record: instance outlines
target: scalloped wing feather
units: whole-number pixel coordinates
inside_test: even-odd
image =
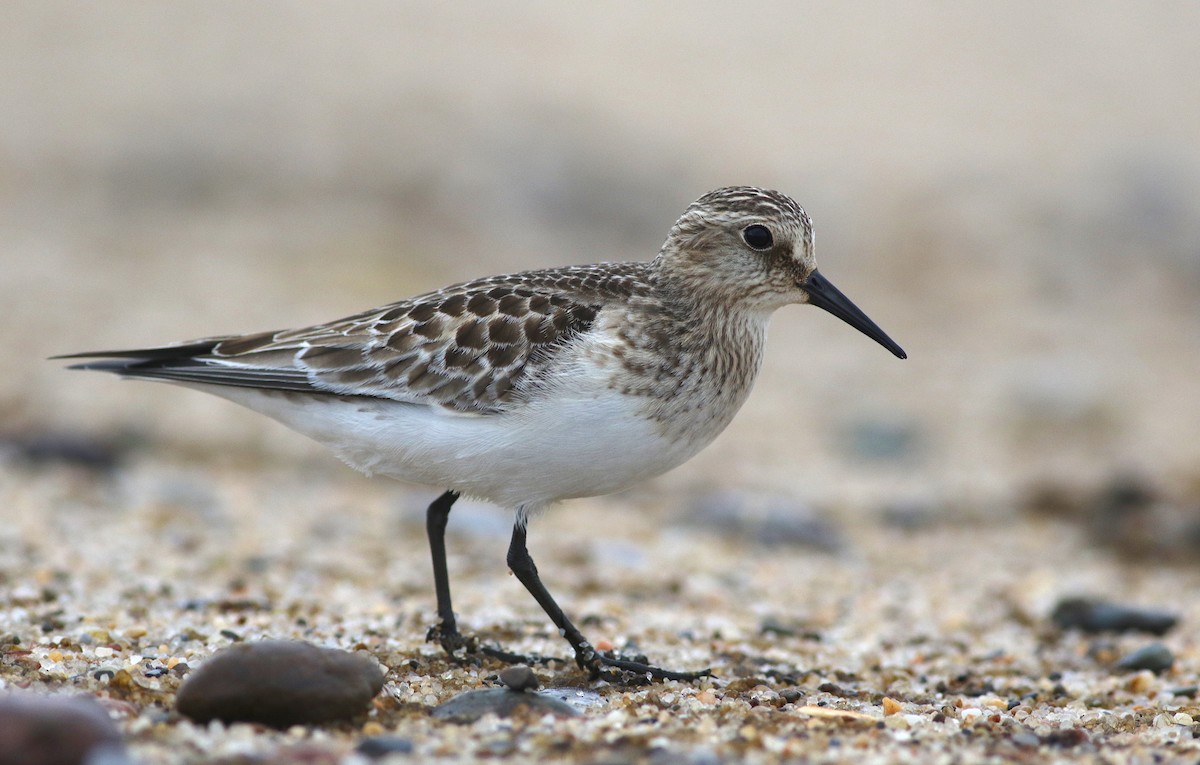
[[[559,351],[586,332],[603,306],[621,303],[646,288],[644,264],[621,264],[621,268],[600,264],[493,277],[450,287],[326,324],[306,328],[202,340],[175,347],[93,354],[110,359],[78,365],[127,375],[194,383],[385,398],[406,403],[440,406],[459,413],[484,414],[502,411],[538,385],[557,361]]]

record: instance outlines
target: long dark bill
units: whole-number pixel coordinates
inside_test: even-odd
[[[820,273],[814,269],[807,281],[800,285],[809,295],[808,302],[836,316],[876,341],[902,360],[908,357],[900,346],[896,343],[851,301]]]

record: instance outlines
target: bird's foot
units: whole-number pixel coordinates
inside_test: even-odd
[[[687,672],[669,670],[649,664],[647,658],[641,655],[631,656],[596,651],[589,643],[585,642],[576,647],[575,662],[592,678],[623,686],[647,685],[656,681],[671,680],[689,682],[712,676],[711,669]],[[475,636],[461,634],[456,627],[448,627],[442,622],[429,629],[425,640],[441,645],[449,657],[455,661],[469,661],[468,657],[481,655],[507,664],[546,665],[567,663],[561,657],[514,653],[492,646],[485,645]]]
[[[456,653],[460,651],[464,654],[479,653],[479,639],[472,635],[466,636],[459,632],[455,625],[446,625],[443,621],[429,628],[426,637],[426,642],[438,643],[450,658],[456,661],[460,661],[463,659]]]
[[[684,672],[665,669],[651,665],[644,655],[628,656],[596,651],[591,645],[586,642],[576,648],[576,663],[594,679],[601,679],[617,685],[647,685],[656,681],[671,680],[690,682],[706,677],[713,677],[711,669],[707,668],[698,671]]]
[[[691,672],[674,671],[650,665],[645,656],[629,656],[598,652],[588,646],[576,658],[576,663],[594,679],[604,680],[615,685],[628,686],[648,685],[656,681],[673,680],[689,682],[713,675],[710,669]],[[559,657],[514,653],[498,648],[480,644],[476,641],[476,651],[480,654],[505,663],[533,665],[565,664],[565,660]]]

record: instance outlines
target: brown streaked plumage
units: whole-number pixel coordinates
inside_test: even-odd
[[[528,272],[507,277],[490,277],[449,287],[329,323],[305,328],[199,340],[176,346],[134,351],[100,352],[83,356],[136,358],[140,361],[80,365],[85,368],[112,369],[126,375],[175,381],[338,395],[369,396],[413,404],[436,405],[464,413],[495,414],[531,391],[554,363],[556,352],[592,325],[599,308],[623,301],[648,286],[630,266],[646,264],[624,264],[616,272],[605,266],[579,266]]]

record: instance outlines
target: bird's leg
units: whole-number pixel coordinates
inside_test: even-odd
[[[507,663],[544,664],[560,660],[554,658],[510,653],[498,648],[482,645],[476,636],[460,634],[452,607],[445,544],[445,532],[451,508],[460,495],[452,490],[447,490],[429,505],[426,516],[426,524],[433,568],[436,601],[439,623],[428,630],[426,641],[439,643],[452,659],[462,659],[455,654],[461,650],[464,654],[479,653]]]
[[[644,663],[622,659],[598,652],[566,616],[541,581],[535,564],[527,549],[524,518],[515,523],[506,561],[517,578],[534,597],[574,650],[576,663],[593,677],[624,684],[635,684],[649,682],[654,679],[691,681],[712,674],[708,669],[696,672],[678,672],[655,667]]]
[[[471,649],[469,642],[459,633],[451,601],[445,544],[445,532],[451,508],[459,496],[454,490],[447,490],[428,506],[426,516],[426,525],[433,567],[436,600],[439,623],[428,631],[427,641],[438,642],[453,659],[456,650],[464,648]]]
[[[711,674],[708,670],[697,672],[675,672],[597,652],[565,615],[541,582],[536,566],[527,550],[525,525],[519,520],[515,526],[507,557],[508,564],[518,579],[536,599],[575,651],[576,662],[593,677],[626,684],[632,684],[657,679],[692,680]],[[460,495],[449,489],[431,503],[427,509],[426,523],[433,567],[436,600],[439,623],[429,630],[426,640],[439,643],[451,658],[458,658],[456,652],[479,653],[509,663],[547,663],[556,660],[551,657],[517,654],[481,644],[473,637],[464,636],[459,632],[452,606],[445,546],[445,532],[451,508]]]

